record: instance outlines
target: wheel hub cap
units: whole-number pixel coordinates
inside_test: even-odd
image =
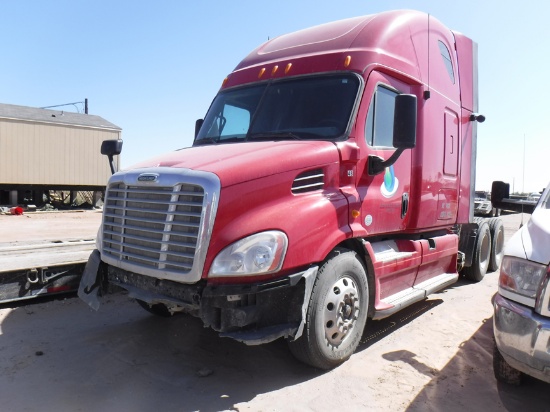
[[[339,346],[349,335],[356,322],[359,315],[360,301],[360,296],[356,283],[349,277],[343,277],[334,283],[327,295],[325,301],[324,314],[323,321],[324,319],[325,335],[328,343],[334,346]]]

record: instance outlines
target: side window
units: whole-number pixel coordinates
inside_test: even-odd
[[[453,67],[451,57],[448,49],[445,44],[441,41],[439,39],[438,43],[440,52],[444,63],[451,80],[454,85],[455,83],[455,79]]]
[[[368,111],[365,129],[365,136],[367,144],[371,146],[393,148],[393,126],[394,116],[395,98],[398,93],[383,86],[377,86]]]

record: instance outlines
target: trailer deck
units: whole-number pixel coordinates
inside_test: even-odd
[[[65,212],[30,213],[20,216],[0,215],[0,303],[28,299],[41,295],[73,292],[77,290],[80,279],[89,255],[95,246],[95,238],[101,219],[101,214],[97,211],[73,211]]]

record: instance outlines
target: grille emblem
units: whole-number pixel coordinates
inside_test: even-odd
[[[159,175],[154,173],[144,173],[140,175],[139,175],[137,180],[141,182],[157,182],[158,180]]]

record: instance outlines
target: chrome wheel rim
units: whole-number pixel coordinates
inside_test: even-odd
[[[349,337],[358,319],[360,308],[360,294],[356,282],[347,275],[335,282],[328,292],[324,303],[324,314],[323,318],[325,331],[325,337],[330,345],[337,347]]]

